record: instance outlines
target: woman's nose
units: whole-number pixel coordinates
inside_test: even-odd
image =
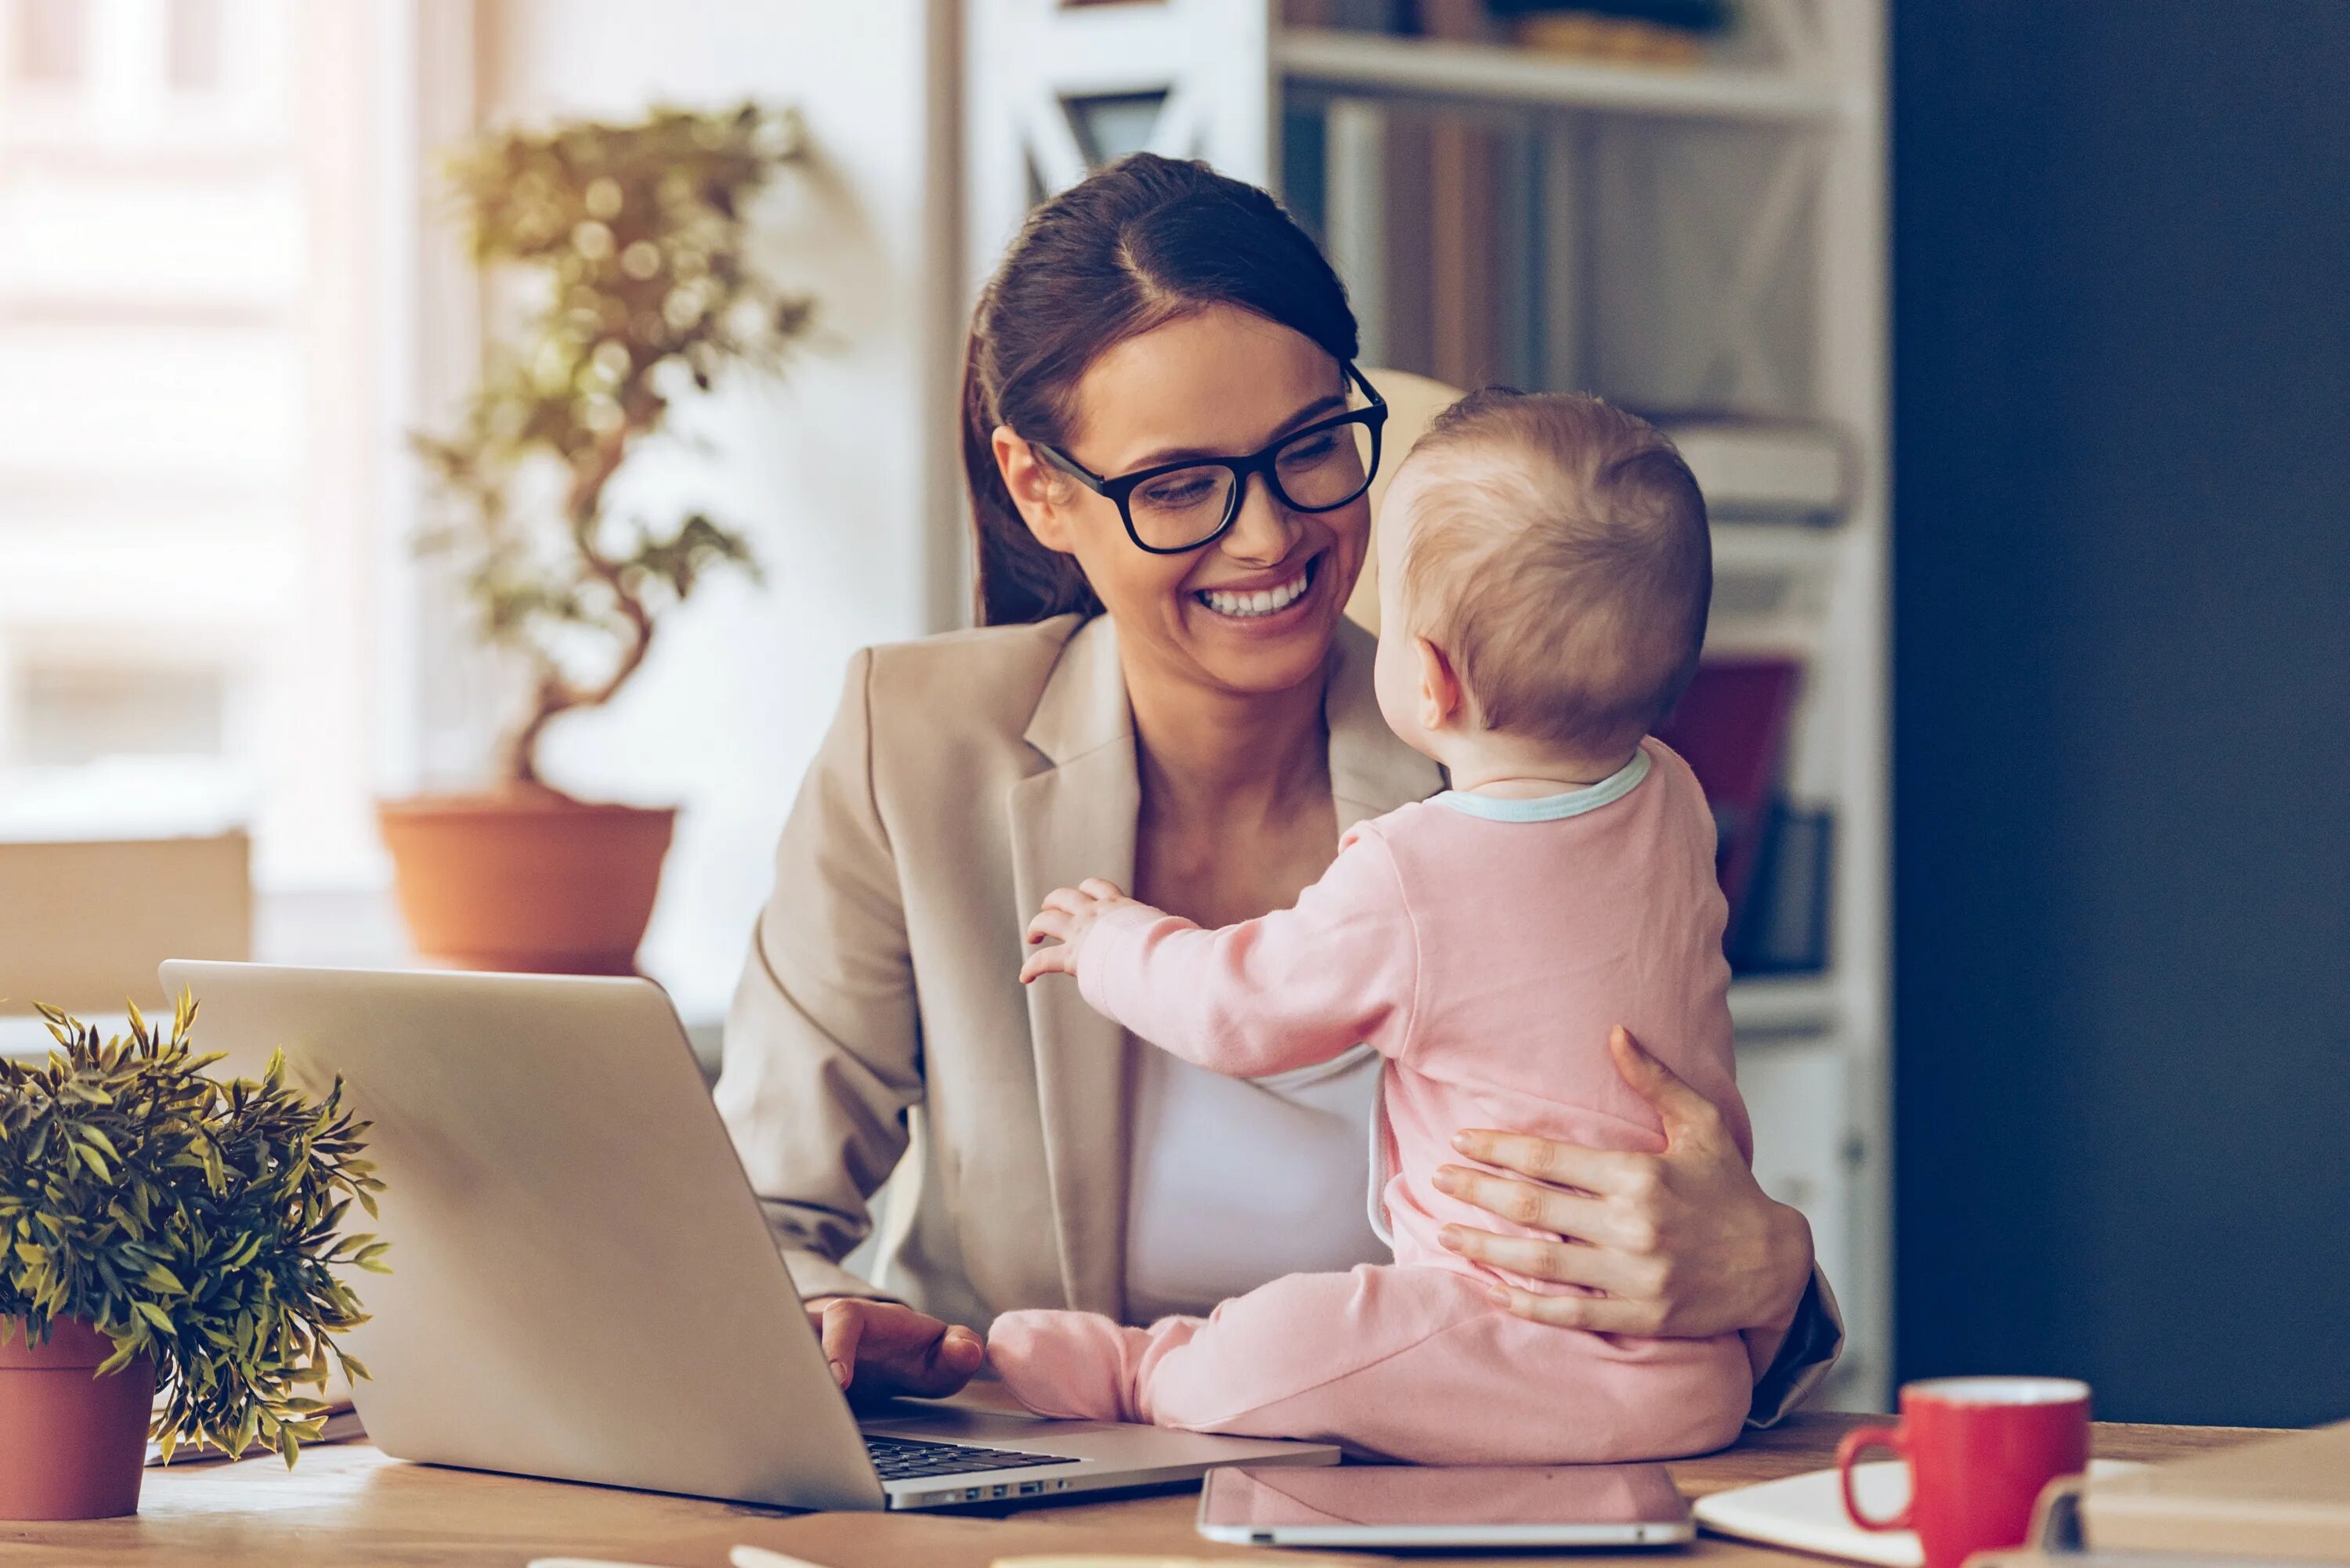
[[[1290,554],[1296,524],[1272,494],[1270,486],[1260,475],[1249,477],[1238,516],[1221,543],[1224,553],[1238,563],[1265,567],[1278,563]]]

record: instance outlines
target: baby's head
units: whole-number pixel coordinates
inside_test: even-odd
[[[1447,751],[1466,745],[1564,763],[1619,763],[1667,714],[1694,671],[1704,635],[1712,576],[1705,504],[1690,470],[1668,440],[1648,423],[1590,396],[1492,389],[1471,393],[1439,417],[1399,467],[1380,514],[1378,544],[1381,625],[1378,688],[1382,711],[1401,737],[1451,764]]]

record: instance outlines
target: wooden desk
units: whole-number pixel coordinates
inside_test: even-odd
[[[1216,1546],[1192,1533],[1195,1491],[1007,1511],[993,1518],[936,1514],[784,1514],[756,1508],[398,1463],[364,1446],[309,1449],[293,1473],[273,1459],[150,1472],[139,1517],[68,1524],[0,1524],[0,1565],[169,1564],[203,1568],[317,1564],[352,1568],[402,1568],[428,1564],[516,1566],[540,1555],[592,1556],[692,1568],[720,1568],[732,1543],[753,1542],[835,1568],[981,1568],[1001,1556],[1077,1552],[1254,1559],[1285,1564],[1376,1562],[1369,1553],[1337,1557]],[[1675,1465],[1678,1482],[1691,1496],[1826,1465],[1839,1436],[1862,1417],[1803,1414],[1723,1453]],[[2095,1451],[2110,1458],[2158,1459],[2264,1436],[2259,1429],[2101,1425]],[[1649,1568],[1701,1561],[1711,1568],[1757,1568],[1814,1562],[1771,1550],[1706,1538],[1690,1552],[1639,1559]],[[1574,1568],[1600,1568],[1631,1559],[1580,1555]],[[1513,1568],[1567,1560],[1510,1556]],[[1419,1568],[1435,1568],[1445,1560],[1418,1557]]]

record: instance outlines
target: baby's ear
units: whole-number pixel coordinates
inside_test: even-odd
[[[1442,731],[1461,714],[1464,701],[1463,690],[1451,660],[1443,649],[1425,637],[1414,637],[1413,646],[1419,670],[1422,728],[1431,732]]]

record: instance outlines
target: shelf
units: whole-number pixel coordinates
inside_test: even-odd
[[[1728,520],[1712,518],[1711,535],[1716,570],[1757,570],[1820,573],[1833,568],[1846,536],[1837,528],[1804,524]]]
[[[1273,46],[1274,71],[1285,81],[1319,86],[1334,91],[1524,104],[1661,117],[1794,124],[1833,121],[1846,109],[1844,95],[1832,82],[1779,72],[1700,67],[1677,68],[1608,64],[1494,45],[1437,41],[1332,29],[1295,28],[1277,31]]]
[[[1729,1000],[1734,1028],[1740,1036],[1749,1037],[1825,1034],[1835,1028],[1842,1013],[1832,977],[1822,975],[1798,976],[1736,979],[1731,985]]]

